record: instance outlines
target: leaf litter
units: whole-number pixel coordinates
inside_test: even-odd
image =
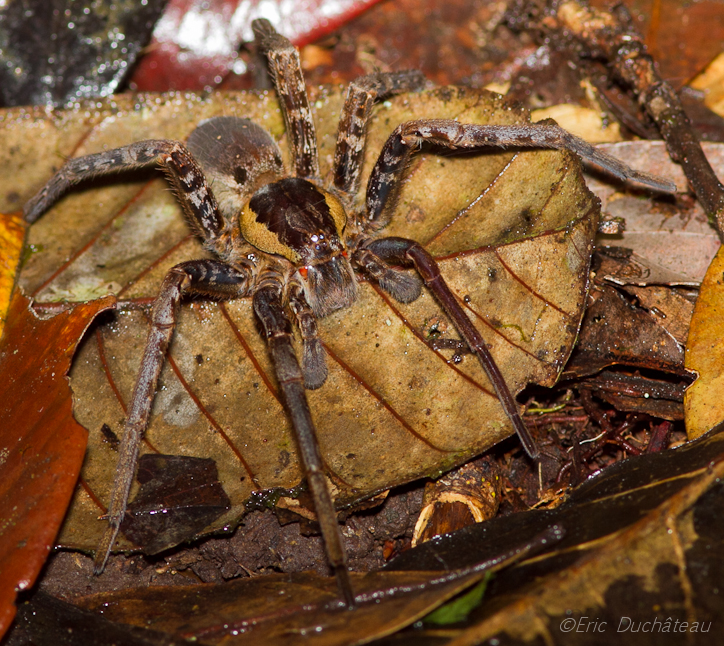
[[[414,222],[419,215],[419,211],[415,208],[411,208],[408,214],[407,218]],[[683,268],[689,270],[691,266],[690,261],[687,266],[686,259],[686,254],[681,254],[684,262],[680,262],[678,269]],[[98,283],[90,285],[91,292],[94,290],[103,290],[103,280]],[[652,304],[653,300],[648,302],[648,307],[643,308],[648,311],[650,315],[654,309],[659,309],[656,304]],[[694,276],[690,276],[688,277],[691,282],[697,281],[696,275],[697,271],[700,278],[702,268],[694,272]],[[629,293],[634,296],[636,300],[640,299],[643,303],[642,293],[637,294],[633,293],[633,294]],[[434,321],[434,319],[431,319],[428,329],[432,330],[433,325],[438,325]],[[645,589],[643,592],[639,589],[639,594],[643,597],[650,592]],[[653,212],[656,212],[657,209],[661,209],[661,204],[659,201],[658,206],[654,204]],[[547,413],[543,416],[544,419],[547,414],[549,419],[553,419],[553,413]],[[634,196],[634,200],[642,201],[641,195],[637,196]],[[675,246],[678,247],[682,238],[678,238]],[[666,218],[665,211],[662,211],[664,214],[663,222],[667,222]],[[693,254],[689,254],[688,260],[691,261],[693,258]],[[711,517],[711,513],[707,512],[701,515],[708,518],[707,513],[708,513]],[[620,588],[616,591],[619,595],[623,590],[623,588]],[[621,199],[619,195],[614,194],[614,198]],[[177,249],[173,249],[170,253],[174,253]],[[571,417],[575,417],[575,413],[569,416]],[[685,223],[684,229],[688,226],[690,226]],[[653,228],[654,228],[655,230],[656,226],[661,226],[655,224]],[[663,257],[666,257],[666,252],[664,252]],[[700,220],[700,218],[695,218],[695,220]],[[650,594],[656,594],[655,592],[651,592]],[[680,338],[677,338],[677,341],[680,341]],[[702,527],[698,528],[703,531]],[[183,243],[179,243],[180,247]],[[649,145],[647,143],[644,147]],[[685,203],[681,205],[686,206]],[[645,598],[652,598],[650,596]],[[614,154],[619,154],[618,152]],[[413,635],[413,640],[415,637]],[[686,212],[686,209],[683,210]],[[711,234],[708,235],[711,237]],[[649,262],[649,266],[651,266],[650,264]],[[699,600],[698,598],[697,596],[697,600]],[[141,186],[141,184],[138,185]],[[574,451],[575,454],[575,448]],[[557,634],[560,635],[560,633]],[[704,265],[705,267],[705,262]],[[565,411],[565,406],[564,409]]]

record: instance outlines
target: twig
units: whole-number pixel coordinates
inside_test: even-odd
[[[570,45],[581,57],[602,59],[609,64],[615,76],[632,89],[641,105],[653,119],[666,143],[671,158],[681,165],[690,185],[724,242],[724,188],[717,178],[702,150],[698,139],[679,99],[672,87],[661,78],[640,34],[636,30],[626,7],[620,4],[607,11],[601,11],[588,7],[583,0],[513,0],[509,8],[507,20],[511,29],[538,32],[544,39],[553,37]]]

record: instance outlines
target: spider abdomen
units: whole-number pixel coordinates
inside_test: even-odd
[[[203,121],[188,138],[187,146],[211,183],[220,209],[226,218],[232,219],[257,189],[282,177],[284,173],[281,152],[275,141],[265,129],[248,119],[226,116],[218,116]]]

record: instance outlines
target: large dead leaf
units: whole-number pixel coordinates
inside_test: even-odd
[[[74,488],[85,450],[86,432],[71,416],[71,397],[66,378],[77,342],[96,314],[114,304],[112,297],[79,306],[48,321],[40,321],[29,309],[29,301],[16,291],[9,313],[9,321],[0,349],[0,471],[0,597],[0,635],[4,634],[15,612],[14,601],[17,591],[31,588],[52,546]]]
[[[81,607],[95,612],[88,617],[97,621],[99,613],[107,620],[152,630],[157,634],[210,644],[260,644],[281,646],[304,638],[305,643],[316,646],[362,644],[393,633],[423,617],[449,599],[485,577],[558,542],[564,533],[557,526],[547,529],[527,542],[503,547],[492,558],[449,573],[411,572],[372,572],[365,574],[351,574],[357,604],[353,612],[339,605],[334,580],[310,572],[239,579],[219,585],[178,586],[172,589],[144,588],[97,594],[77,600]]]
[[[294,643],[301,638],[313,646],[360,644],[391,634],[420,618],[483,577],[486,572],[482,570],[455,577],[426,572],[378,572],[352,576],[352,582],[360,604],[352,612],[338,606],[334,580],[308,572],[292,575],[275,575],[242,579],[215,586],[201,585],[177,587],[171,589],[145,588],[95,595],[78,601],[82,607],[101,613],[107,619],[206,644],[263,644],[273,646]]]
[[[413,159],[395,217],[385,233],[417,238],[439,259],[443,272],[486,339],[512,391],[518,392],[529,382],[552,385],[569,353],[582,315],[597,205],[582,181],[578,164],[569,154],[536,151],[438,155],[426,149]],[[450,352],[431,349],[432,338],[457,339],[452,326],[428,292],[410,306],[394,303],[366,282],[354,307],[321,321],[321,336],[327,348],[330,377],[322,389],[308,393],[325,459],[340,505],[420,476],[438,474],[508,436],[512,430],[481,368],[468,354],[456,365]],[[207,530],[230,526],[244,513],[244,504],[255,489],[295,486],[301,478],[294,444],[263,343],[256,330],[249,299],[223,304],[196,302],[183,307],[143,450],[212,458],[233,507]],[[40,301],[80,300],[112,291],[128,301],[143,302],[155,295],[162,276],[176,262],[202,255],[164,181],[152,172],[100,182],[87,190],[77,189],[30,229],[31,254],[19,282]],[[25,201],[69,155],[80,155],[150,137],[185,138],[201,119],[222,113],[251,117],[284,142],[281,116],[270,93],[198,96],[184,95],[125,97],[69,113],[10,111],[3,114],[3,136],[13,141],[5,179]],[[88,454],[80,484],[59,542],[86,549],[95,546],[103,526],[95,520],[107,499],[117,457],[104,438],[103,425],[119,433],[146,335],[147,323],[142,310],[122,309],[112,322],[97,328],[80,350],[72,374],[76,417],[90,430]],[[447,87],[434,92],[405,96],[379,106],[371,129],[365,180],[377,151],[397,123],[419,116],[458,118],[462,122],[510,124],[527,118],[491,94]],[[337,90],[322,90],[313,95],[324,173],[329,170],[342,94]]]

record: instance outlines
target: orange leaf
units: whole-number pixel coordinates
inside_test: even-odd
[[[0,346],[0,479],[0,553],[0,637],[6,631],[15,613],[14,600],[17,591],[29,588],[34,582],[53,544],[72,494],[85,452],[88,432],[73,419],[71,393],[66,377],[77,343],[97,313],[115,306],[115,297],[110,297],[79,305],[48,320],[40,320],[29,307],[30,300],[16,290],[8,313],[6,331]]]
[[[25,232],[25,228],[19,216],[12,214],[6,214],[0,213],[0,337],[4,327],[11,294],[14,283],[16,269],[19,263]]]

